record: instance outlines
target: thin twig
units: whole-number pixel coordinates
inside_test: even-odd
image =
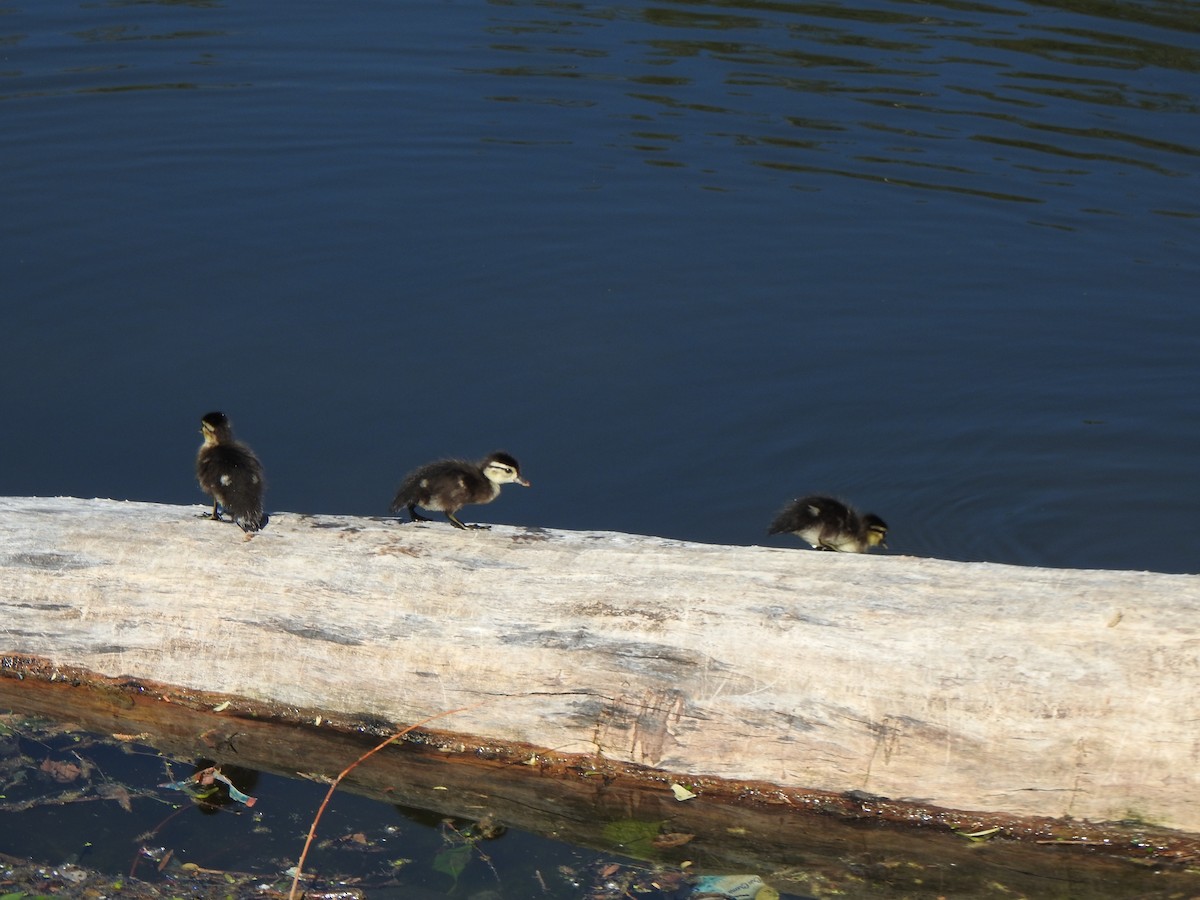
[[[324,799],[320,805],[311,826],[301,854],[297,863],[291,888],[287,900],[295,900],[297,891],[306,857],[315,836],[318,823],[333,794],[342,780],[358,765],[383,748],[406,735],[414,729],[441,718],[475,709],[485,704],[481,703],[472,706],[438,713],[410,725],[391,736],[361,756],[338,775],[331,784]]]

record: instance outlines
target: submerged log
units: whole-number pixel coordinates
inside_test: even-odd
[[[1138,820],[1187,832],[1200,832],[1200,736],[1193,699],[1200,670],[1200,577],[1148,573],[1056,570],[890,556],[859,556],[774,548],[715,546],[631,535],[497,526],[492,531],[462,532],[441,523],[411,525],[385,519],[275,513],[265,531],[248,541],[236,527],[198,519],[199,507],[58,498],[0,498],[0,651],[11,671],[32,655],[67,668],[296,708],[296,716],[356,716],[405,724],[444,710],[468,708],[436,724],[466,751],[509,746],[636,768],[662,781],[752,782],[791,790],[856,791],[949,809],[1103,821]]]
[[[430,729],[434,721],[352,769],[338,789],[452,818],[497,823],[610,853],[653,859],[651,866],[687,863],[696,874],[756,873],[789,894],[868,899],[884,893],[897,896],[1130,897],[1200,897],[1200,837],[1131,823],[1081,826],[1079,821],[943,811],[856,794],[832,794],[693,777],[688,780],[699,796],[687,802],[677,801],[662,776],[596,758],[542,753],[510,744],[460,753]],[[25,673],[25,678],[0,677],[0,709],[20,706],[26,713],[58,719],[69,708],[72,724],[127,742],[149,745],[183,764],[227,766],[309,778],[334,775],[381,740],[368,723],[340,719],[294,721],[294,710],[129,679],[109,679],[28,659],[8,659]],[[681,846],[657,846],[655,835],[693,837]],[[270,821],[278,819],[261,803],[256,809]]]

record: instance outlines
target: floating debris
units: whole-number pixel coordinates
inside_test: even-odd
[[[199,786],[210,786],[215,782],[220,782],[226,786],[230,799],[243,804],[248,807],[252,807],[257,802],[255,798],[245,794],[237,789],[227,777],[222,774],[217,767],[208,767],[197,772],[187,778],[180,781],[161,784],[158,787],[183,791],[196,797],[195,788]]]
[[[672,793],[677,801],[685,801],[696,798],[697,794],[677,783],[673,783],[671,786]]]

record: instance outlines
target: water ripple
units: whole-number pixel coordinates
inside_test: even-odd
[[[606,141],[638,154],[670,154],[677,168],[701,167],[716,175],[737,162],[776,172],[881,181],[921,191],[949,191],[1009,202],[1037,203],[1045,199],[1042,178],[1052,160],[1060,160],[1058,187],[1079,187],[1097,173],[1134,167],[1169,179],[1189,176],[1200,146],[1183,138],[1182,116],[1193,116],[1200,104],[1193,75],[1200,71],[1200,13],[1159,4],[1021,5],[1003,8],[981,3],[884,3],[868,8],[820,4],[731,0],[707,3],[663,3],[592,10],[569,3],[493,4],[494,29],[516,39],[490,49],[528,58],[521,66],[489,66],[472,72],[515,81],[509,98],[539,99],[538,81],[564,79],[591,84],[588,95],[605,118],[579,130],[579,139],[630,122],[637,127]],[[532,63],[565,52],[545,42],[573,36],[584,41],[594,52],[577,51],[571,66]],[[996,146],[994,165],[979,171],[976,152],[958,146],[963,140]],[[732,157],[683,139],[699,128],[734,152]],[[666,136],[650,145],[637,137],[643,130]]]

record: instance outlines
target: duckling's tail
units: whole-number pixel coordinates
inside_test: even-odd
[[[246,514],[235,517],[234,522],[247,534],[256,533],[266,527],[270,516],[262,512]]]

